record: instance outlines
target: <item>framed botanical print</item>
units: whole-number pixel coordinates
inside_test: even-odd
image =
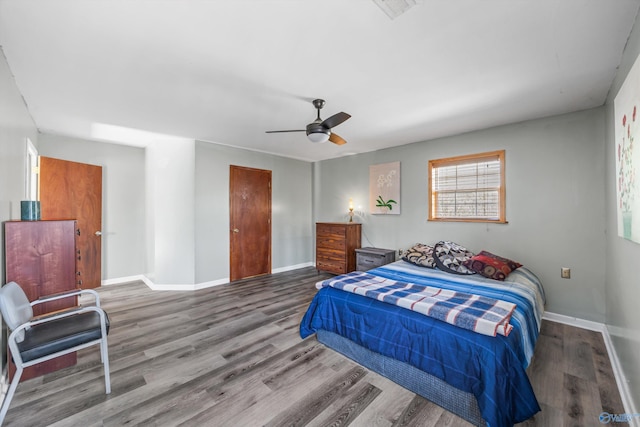
[[[391,214],[400,215],[400,161],[388,163],[375,165],[370,165],[370,212],[373,214]]]
[[[640,121],[640,59],[637,59],[614,100],[614,118],[615,147],[617,228],[619,236],[640,244],[640,201],[639,186],[636,177],[640,167],[640,149],[634,139],[638,136]]]

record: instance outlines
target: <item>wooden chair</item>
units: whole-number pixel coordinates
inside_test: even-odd
[[[30,303],[22,289],[16,282],[11,282],[0,288],[0,308],[4,320],[11,332],[8,338],[8,343],[16,370],[0,411],[0,426],[7,413],[24,368],[97,344],[100,345],[102,362],[104,367],[106,394],[111,393],[108,355],[107,336],[109,329],[109,318],[100,305],[99,294],[93,290],[76,290],[44,297]],[[80,294],[92,294],[95,299],[95,305],[73,307],[52,313],[34,317],[32,307],[47,302]]]

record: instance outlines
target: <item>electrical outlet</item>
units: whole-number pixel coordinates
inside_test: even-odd
[[[571,275],[571,269],[569,268],[564,267],[562,268],[561,269],[561,278],[568,279],[570,279]]]
[[[401,257],[403,252],[403,251],[402,249],[398,249],[397,253],[398,257]]]

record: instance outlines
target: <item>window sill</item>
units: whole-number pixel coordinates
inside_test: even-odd
[[[428,218],[428,221],[439,222],[459,222],[482,223],[491,223],[504,224],[508,224],[508,220],[498,220],[484,219],[462,218]]]

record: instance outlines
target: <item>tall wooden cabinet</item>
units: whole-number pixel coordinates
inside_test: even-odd
[[[326,271],[336,274],[343,274],[356,270],[356,256],[355,249],[361,248],[361,224],[357,223],[316,223],[316,269]]]
[[[76,262],[78,255],[76,251],[76,222],[72,220],[65,221],[10,221],[4,223],[5,243],[6,283],[14,281],[21,286],[30,301],[37,299],[41,296],[77,289],[77,274]],[[76,364],[76,354],[74,353],[25,369],[22,378],[23,380]],[[36,315],[77,305],[76,297],[70,297],[34,307],[34,315]],[[10,370],[11,376],[15,369],[10,362]]]

